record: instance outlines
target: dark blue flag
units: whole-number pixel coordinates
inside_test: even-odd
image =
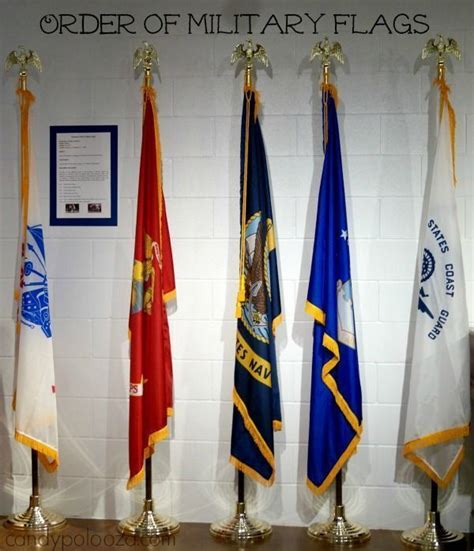
[[[308,460],[308,486],[316,493],[323,493],[356,449],[362,430],[362,409],[354,317],[344,186],[338,125],[335,101],[335,88],[323,89],[324,130],[326,147],[319,194],[317,222],[306,310],[314,319],[312,374]]]
[[[239,294],[237,302],[237,330],[233,400],[234,404],[230,460],[236,468],[263,484],[271,485],[274,479],[275,469],[273,432],[281,429],[281,413],[275,349],[275,331],[282,318],[279,289],[276,250],[268,175],[264,144],[258,117],[258,96],[254,89],[245,89],[243,106],[241,142],[241,238]]]

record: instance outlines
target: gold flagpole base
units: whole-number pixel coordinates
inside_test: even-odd
[[[8,517],[4,524],[5,528],[22,531],[33,531],[44,532],[63,528],[67,522],[65,518],[54,512],[42,508],[41,503],[40,496],[36,495],[31,495],[28,509],[21,513]]]
[[[336,505],[335,510],[334,517],[332,521],[325,523],[316,523],[309,526],[307,532],[310,537],[327,543],[347,546],[351,546],[365,543],[370,539],[371,535],[368,529],[358,524],[346,520],[345,516],[344,505]]]
[[[154,513],[153,508],[153,499],[145,499],[143,511],[140,514],[121,521],[118,526],[119,532],[126,535],[141,537],[160,536],[169,536],[178,532],[180,528],[179,523],[174,519],[170,517],[164,516]]]
[[[400,540],[407,546],[413,548],[428,550],[435,550],[444,549],[448,547],[464,546],[465,542],[464,536],[461,532],[447,530],[442,525],[440,521],[440,513],[437,511],[428,511],[426,523],[421,527],[403,532]]]
[[[258,540],[262,540],[271,535],[272,529],[270,523],[253,518],[248,517],[246,513],[246,507],[245,502],[237,502],[236,514],[232,517],[212,524],[210,528],[210,532],[212,536],[228,541],[241,543],[246,542],[250,543]]]

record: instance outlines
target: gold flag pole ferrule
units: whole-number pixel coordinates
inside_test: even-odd
[[[446,73],[445,63],[444,59],[438,59],[437,68],[437,72],[438,80],[445,80],[445,71]]]
[[[26,90],[27,88],[27,72],[25,71],[21,71],[19,74],[19,88],[22,90]]]
[[[27,49],[21,45],[16,50],[12,50],[7,56],[5,60],[5,70],[8,71],[18,64],[19,68],[18,79],[19,88],[26,91],[27,87],[28,69],[30,65],[41,73],[42,69],[42,64],[38,54],[33,50]]]
[[[145,69],[144,74],[144,86],[146,87],[150,87],[152,83],[152,77],[151,72],[149,69]]]
[[[253,65],[250,63],[246,65],[245,74],[245,79],[244,81],[245,89],[252,89],[253,87]]]
[[[323,64],[323,83],[326,87],[329,83],[329,69],[330,65],[329,62]]]
[[[151,44],[145,41],[144,41],[142,46],[136,49],[134,54],[133,65],[134,70],[136,70],[143,66],[144,78],[144,87],[148,87],[152,86],[152,71],[154,66],[159,67],[159,57],[156,48]]]

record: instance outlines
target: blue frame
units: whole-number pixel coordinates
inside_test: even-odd
[[[50,126],[50,226],[118,226],[118,179],[117,175],[118,169],[118,129],[117,125],[77,125],[73,126]],[[56,151],[57,135],[63,133],[100,133],[98,132],[110,133],[111,149],[111,187],[110,191],[111,201],[111,216],[108,218],[58,218],[56,209],[57,201],[57,158]]]

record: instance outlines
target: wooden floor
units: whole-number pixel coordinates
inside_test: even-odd
[[[0,525],[0,550],[5,551],[12,549],[27,551],[49,550],[54,551],[91,551],[111,549],[166,549],[184,551],[203,551],[243,549],[243,545],[230,544],[217,541],[209,535],[209,525],[196,523],[182,523],[180,533],[168,538],[140,542],[131,538],[122,538],[117,531],[117,520],[98,520],[70,519],[64,529],[47,535],[37,536],[20,532],[8,531]],[[314,541],[307,536],[304,528],[274,526],[272,535],[266,541],[250,546],[256,550],[289,551],[297,550],[306,551],[328,550],[332,547]],[[374,530],[370,541],[360,548],[369,551],[389,551],[403,549],[400,539],[400,532],[384,530]],[[471,550],[474,539],[467,539],[465,550]]]

